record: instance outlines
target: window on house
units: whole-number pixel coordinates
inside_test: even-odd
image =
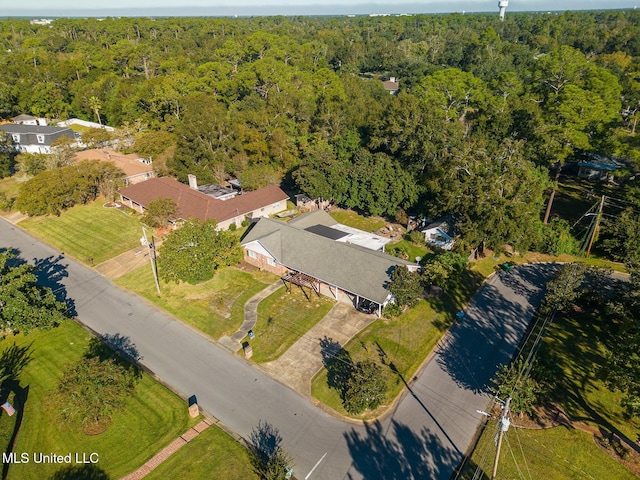
[[[247,253],[250,258],[255,258],[253,259],[257,258],[257,256],[256,252],[249,250],[247,250]]]
[[[267,261],[268,265],[272,266],[276,266],[276,263],[274,259],[270,258],[268,258]]]
[[[38,133],[37,138],[38,143],[43,144],[45,143],[45,136]]]

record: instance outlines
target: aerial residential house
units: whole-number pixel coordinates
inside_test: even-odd
[[[394,299],[388,288],[393,270],[401,265],[417,269],[417,265],[382,252],[351,243],[343,242],[327,233],[332,229],[331,225],[305,220],[292,223],[262,217],[248,230],[241,241],[244,251],[244,259],[248,263],[281,276],[289,283],[310,288],[319,294],[323,294],[343,301],[346,297],[356,305],[365,299],[376,304],[378,316],[386,304]],[[313,225],[323,225],[324,229],[315,229]],[[323,211],[319,210],[306,215]]]
[[[17,150],[24,153],[41,153],[48,154],[52,153],[52,144],[57,140],[61,138],[68,138],[77,142],[79,139],[71,129],[66,127],[56,127],[25,124],[4,124],[0,126],[0,130],[5,132],[12,140]]]
[[[21,114],[11,119],[15,124],[28,125],[34,125],[47,126],[47,119],[40,117],[41,118],[36,117],[26,114]]]
[[[451,250],[455,242],[455,227],[453,219],[451,216],[445,216],[430,223],[420,231],[425,234],[425,242],[429,245],[435,246],[445,250]]]
[[[219,230],[227,229],[234,223],[237,227],[245,220],[250,220],[275,214],[286,209],[286,202],[289,196],[276,186],[271,186],[243,194],[239,194],[234,190],[222,187],[216,188],[209,186],[198,187],[193,177],[191,187],[168,177],[149,179],[143,182],[128,186],[119,191],[122,203],[142,213],[151,201],[161,198],[169,198],[174,200],[177,206],[177,214],[174,223],[188,219],[192,217],[202,220],[215,220]]]
[[[395,95],[398,93],[399,89],[399,81],[393,76],[388,79],[389,80],[383,81],[383,86],[390,94],[391,95]]]
[[[577,173],[578,177],[590,180],[598,180],[611,181],[615,172],[620,169],[625,167],[625,164],[619,159],[614,157],[610,157],[589,152],[584,154],[582,159],[577,162],[578,171]]]
[[[126,155],[109,149],[93,149],[86,150],[76,153],[75,158],[78,161],[88,160],[103,161],[111,163],[123,170],[125,174],[125,184],[128,185],[139,183],[155,176],[155,172],[153,168],[151,159],[141,157],[135,154]]]

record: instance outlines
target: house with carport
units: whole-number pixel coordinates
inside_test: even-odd
[[[119,191],[121,203],[143,214],[150,202],[160,198],[169,198],[175,201],[177,208],[176,218],[171,220],[175,224],[193,217],[202,220],[216,220],[218,230],[226,230],[233,224],[239,226],[243,221],[267,216],[278,213],[286,209],[286,202],[289,196],[275,185],[246,193],[240,194],[224,187],[207,185],[198,188],[194,178],[190,186],[168,177],[151,178],[142,182],[123,188]]]
[[[287,223],[267,218],[259,218],[244,235],[241,244],[244,250],[244,260],[248,263],[281,276],[285,282],[312,289],[319,294],[323,294],[342,301],[347,299],[356,306],[363,300],[373,302],[377,307],[377,313],[380,317],[384,305],[393,301],[393,296],[388,289],[394,269],[401,265],[417,270],[418,266],[414,263],[389,255],[377,249],[368,248],[360,244],[341,241],[330,234],[329,229],[339,233],[341,230],[324,225],[325,228],[313,228],[322,223],[315,223],[313,216],[317,211],[301,216]],[[376,245],[375,241],[370,245]]]

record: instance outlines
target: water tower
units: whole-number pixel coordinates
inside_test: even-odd
[[[508,0],[499,0],[498,4],[499,8],[499,14],[501,21],[504,21],[505,12],[508,5]]]

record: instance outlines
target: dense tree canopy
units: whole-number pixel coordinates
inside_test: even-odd
[[[231,232],[216,230],[216,222],[211,220],[203,222],[194,219],[187,221],[178,229],[171,232],[159,250],[159,275],[167,281],[184,282],[195,284],[211,279],[219,266],[238,264],[242,259],[242,252],[239,246],[238,237]]]
[[[539,215],[542,191],[548,186],[543,168],[572,160],[579,149],[630,158],[632,170],[637,171],[640,160],[636,128],[640,112],[640,12],[630,11],[569,12],[550,15],[514,13],[501,23],[495,15],[419,15],[404,17],[311,18],[185,18],[55,19],[51,25],[33,25],[22,19],[0,21],[0,114],[5,118],[21,113],[60,118],[74,116],[118,127],[119,145],[162,160],[161,168],[183,180],[192,172],[203,182],[221,182],[233,176],[241,179],[247,191],[283,181],[312,196],[331,198],[340,206],[353,207],[370,214],[394,215],[398,208],[429,215],[445,213],[461,215],[461,232],[471,242],[486,240],[495,245],[506,241],[523,248],[542,233],[533,220]],[[399,80],[400,94],[389,96],[381,81],[392,76]],[[62,208],[56,199],[54,206],[28,205],[29,211],[55,213]],[[0,176],[13,170],[13,160],[0,155]],[[99,145],[106,140],[95,135],[87,139]],[[34,174],[40,166],[23,162]],[[62,177],[51,182],[64,185]],[[519,187],[511,180],[521,177]]]
[[[81,163],[45,170],[21,185],[19,195],[15,203],[17,209],[30,216],[50,214],[58,215],[64,210],[77,204],[83,204],[96,199],[99,194],[112,198],[116,190],[123,183],[124,173],[119,168],[109,162],[89,161],[83,161]]]

